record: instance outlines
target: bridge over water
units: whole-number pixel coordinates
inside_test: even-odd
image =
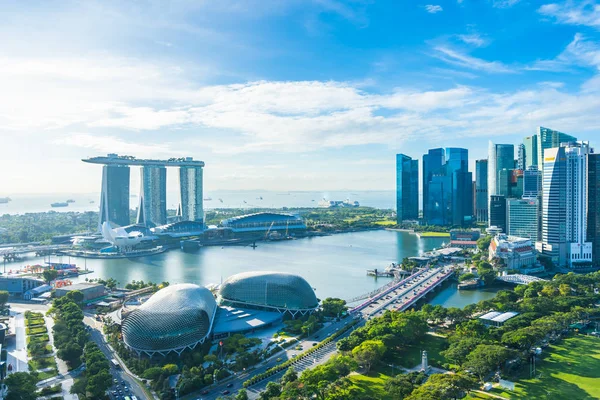
[[[548,281],[548,280],[533,276],[521,274],[514,274],[510,275],[506,275],[498,277],[496,279],[504,282],[509,283],[520,285],[526,285],[532,282],[541,281]]]

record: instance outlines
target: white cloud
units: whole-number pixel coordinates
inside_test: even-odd
[[[579,0],[573,1],[569,0],[561,3],[552,3],[543,5],[537,10],[540,14],[555,18],[558,23],[577,25],[582,25],[600,28],[600,5],[597,1],[583,0]]]
[[[156,144],[127,141],[115,136],[108,136],[86,133],[73,133],[60,136],[54,140],[54,144],[78,147],[92,150],[99,153],[108,153],[135,154],[141,157],[151,157],[163,155],[170,155],[175,153],[170,147],[170,143],[164,143]]]
[[[443,11],[443,10],[442,6],[438,5],[426,5],[425,8],[425,10],[429,13],[433,14],[438,13]]]
[[[487,42],[480,34],[474,33],[472,34],[466,34],[458,35],[458,38],[463,42],[467,44],[472,45],[476,47],[480,47],[484,46]]]
[[[589,68],[590,67],[600,70],[600,45],[593,41],[586,39],[581,33],[576,33],[572,41],[567,46],[555,59],[547,60],[539,60],[529,66],[524,67],[527,70],[538,70],[559,72],[570,71],[576,66]]]
[[[494,61],[488,61],[465,54],[445,46],[437,46],[433,48],[435,52],[433,55],[438,58],[448,63],[470,69],[484,71],[490,73],[516,73],[517,71],[500,62]]]

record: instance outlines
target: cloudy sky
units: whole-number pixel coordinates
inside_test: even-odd
[[[501,143],[518,143],[540,125],[567,132],[600,146],[600,5],[599,1],[449,0],[430,3],[413,0],[185,0],[0,1],[0,195],[59,192],[98,192],[100,183],[100,167],[81,163],[80,158],[113,152],[144,157],[190,156],[206,161],[206,189],[270,189],[277,190],[394,189],[394,153],[401,152],[418,158],[430,147],[467,146],[472,160],[485,157],[489,138]]]

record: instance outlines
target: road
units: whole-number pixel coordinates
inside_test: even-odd
[[[437,283],[447,272],[442,268],[435,268],[424,272],[417,276],[409,279],[402,285],[391,291],[381,298],[374,301],[360,311],[364,318],[371,318],[383,315],[386,310],[391,309],[401,309],[414,302],[422,291]]]
[[[347,318],[338,322],[331,323],[312,335],[299,342],[302,350],[297,349],[295,345],[285,350],[285,352],[276,354],[260,364],[256,368],[223,380],[215,386],[195,392],[181,397],[182,400],[212,400],[224,395],[223,391],[228,391],[234,394],[243,387],[243,382],[256,375],[267,371],[267,370],[292,358],[315,345],[351,322],[352,318]],[[315,366],[328,360],[337,350],[334,343],[324,351],[322,349],[315,354],[311,355],[312,361],[308,359],[299,360],[295,367],[297,371],[301,371],[309,367]],[[268,382],[279,378],[285,371],[281,372],[247,389],[250,400],[258,398],[258,389],[266,387]],[[209,390],[208,394],[201,394],[205,390]]]
[[[113,386],[109,389],[112,399],[121,399],[127,395],[131,396],[133,395],[140,399],[148,399],[148,397],[134,378],[121,368],[115,368],[110,362],[110,372],[113,377]],[[104,340],[104,337],[101,332],[102,327],[102,323],[95,320],[95,318],[90,314],[86,314],[84,317],[84,323],[91,328],[89,330],[91,339],[96,343],[109,361],[114,357],[113,353]],[[114,390],[118,393],[116,395],[112,394]]]

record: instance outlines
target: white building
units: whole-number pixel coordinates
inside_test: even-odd
[[[489,249],[489,255],[490,259],[498,257],[504,260],[507,269],[528,269],[536,263],[536,252],[532,242],[530,239],[513,236],[509,236],[504,234],[499,234],[492,239]]]
[[[592,260],[592,243],[586,242],[587,226],[587,155],[591,153],[589,142],[570,142],[561,144],[561,147],[546,149],[544,154],[543,175],[543,195],[542,234],[541,241],[536,244],[537,249],[550,257],[554,263],[562,266],[567,265],[572,268],[580,266],[588,266]]]

